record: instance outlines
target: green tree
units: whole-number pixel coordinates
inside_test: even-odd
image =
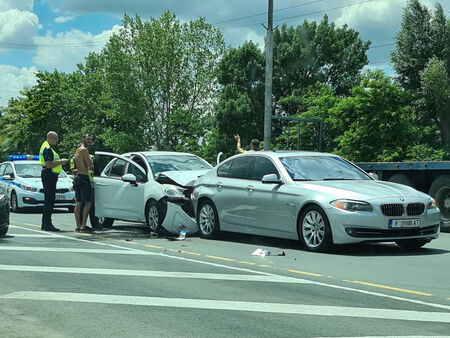
[[[397,36],[396,47],[391,56],[393,66],[398,74],[398,79],[404,88],[411,90],[414,95],[414,112],[420,120],[420,123],[425,131],[437,129],[439,137],[429,138],[428,147],[436,149],[435,139],[439,139],[447,154],[450,148],[450,102],[449,96],[450,48],[450,20],[445,17],[441,4],[435,4],[434,11],[428,9],[417,0],[410,0],[404,11],[401,29]]]
[[[222,151],[228,156],[236,152],[236,142],[233,137],[237,132],[241,136],[243,145],[248,144],[252,138],[262,138],[263,134],[264,108],[264,70],[265,60],[263,54],[256,44],[250,41],[237,48],[230,47],[224,55],[217,68],[217,75],[218,81],[221,87],[215,107],[216,116],[215,119],[215,130],[207,141],[214,143],[217,147],[214,151],[210,148],[212,152]]]
[[[123,21],[123,29],[111,38],[99,56],[100,62],[96,56],[91,56],[92,61],[86,64],[86,69],[82,69],[84,73],[92,73],[91,67],[102,73],[100,83],[105,92],[101,94],[104,98],[105,125],[101,137],[105,145],[120,152],[138,149],[181,150],[198,152],[201,146],[200,142],[210,126],[214,100],[217,89],[215,74],[215,67],[224,50],[224,45],[221,33],[202,18],[181,24],[174,14],[166,12],[159,19],[141,20],[139,16],[133,18],[125,15]]]

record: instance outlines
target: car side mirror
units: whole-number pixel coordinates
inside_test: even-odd
[[[13,177],[10,175],[6,175],[2,176],[3,181],[4,180],[8,180],[7,181],[13,180]]]
[[[379,178],[377,174],[375,173],[371,173],[373,172],[369,173],[369,176],[376,180],[379,180]]]
[[[281,184],[282,182],[278,177],[276,174],[266,174],[268,175],[264,175],[261,182],[264,184]]]
[[[133,174],[128,173],[128,174],[123,175],[121,178],[124,182],[128,182],[132,184],[136,184],[137,180],[135,175]]]

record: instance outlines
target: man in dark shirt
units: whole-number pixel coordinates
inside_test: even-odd
[[[41,177],[44,193],[44,204],[41,229],[47,231],[61,231],[57,228],[53,226],[52,219],[53,208],[55,203],[56,187],[59,173],[62,171],[62,165],[68,162],[66,158],[60,159],[58,153],[52,148],[58,143],[58,136],[56,132],[52,131],[47,133],[47,140],[43,142],[40,149],[39,156],[40,163],[42,167]]]

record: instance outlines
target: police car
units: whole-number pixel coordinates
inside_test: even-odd
[[[8,155],[9,161],[0,164],[0,185],[6,193],[9,198],[11,211],[16,212],[23,208],[34,207],[42,207],[44,204],[44,192],[41,180],[41,173],[42,169],[40,164],[38,155]],[[55,207],[67,207],[69,211],[73,212],[75,201],[75,195],[72,184],[72,179],[66,175],[65,171],[61,171],[58,178],[55,202]]]

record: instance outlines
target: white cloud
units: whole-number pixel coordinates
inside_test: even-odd
[[[343,9],[339,18],[336,19],[336,24],[340,26],[346,23],[349,27],[359,31],[363,39],[369,39],[376,43],[392,41],[396,33],[400,28],[402,17],[402,10],[406,3],[404,0],[380,0],[378,1],[365,3],[357,6],[351,6]]]
[[[74,16],[60,16],[56,18],[55,17],[55,22],[58,23],[63,23],[71,21],[74,19]]]
[[[19,68],[14,66],[8,65],[0,65],[0,106],[6,106],[8,101],[12,97],[16,97],[19,95],[19,91],[26,87],[33,87],[36,83],[36,79],[35,75],[38,69],[34,67],[28,68]]]
[[[26,11],[21,11],[17,9],[10,9],[5,11],[0,12],[0,42],[4,43],[23,44],[31,43],[33,38],[37,33],[37,31],[40,27],[38,17],[33,13]]]
[[[54,37],[49,31],[46,36],[35,37],[34,41],[38,46],[36,55],[32,61],[41,68],[51,71],[55,69],[65,72],[71,72],[75,70],[78,63],[84,62],[84,58],[91,52],[99,52],[106,43],[112,34],[119,31],[120,27],[116,25],[110,30],[106,30],[96,36],[89,33],[84,33],[78,30],[73,30],[61,33],[57,33]]]
[[[0,0],[0,12],[5,11],[11,9],[17,9],[23,11],[32,11],[33,9],[34,1],[32,0]]]

